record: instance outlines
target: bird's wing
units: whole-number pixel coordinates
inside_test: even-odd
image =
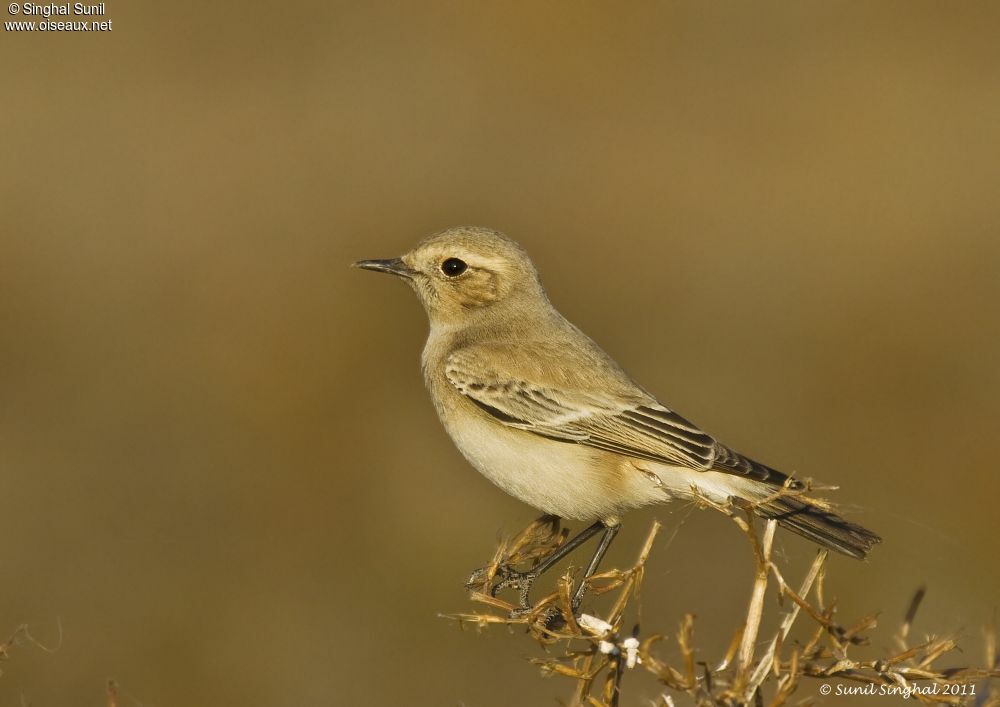
[[[784,474],[743,456],[718,442],[691,422],[661,404],[634,383],[608,358],[584,352],[581,360],[566,361],[565,350],[550,349],[543,343],[533,347],[513,345],[470,346],[454,352],[445,363],[445,375],[450,384],[474,404],[504,425],[556,440],[581,444],[631,457],[702,471],[719,471],[779,485],[787,478]]]
[[[633,457],[700,470],[711,469],[717,454],[715,440],[688,421],[660,404],[630,381],[616,367],[606,376],[597,376],[560,363],[561,356],[542,347],[494,346],[487,350],[479,346],[466,347],[452,354],[445,363],[445,378],[464,396],[504,425],[558,440],[577,443]],[[589,361],[591,365],[605,362]]]

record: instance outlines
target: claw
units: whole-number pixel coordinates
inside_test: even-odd
[[[525,554],[525,544],[519,540],[515,552],[498,554],[494,564],[475,570],[466,582],[466,587],[488,593],[494,598],[501,589],[516,588],[519,593],[518,611],[530,610],[529,593],[535,579],[552,567],[570,552],[597,533],[603,531],[600,543],[592,558],[580,584],[571,600],[571,611],[576,614],[587,586],[586,580],[596,572],[599,563],[621,526],[607,524],[602,521],[597,521],[567,542],[559,542],[543,558],[533,554]],[[513,568],[517,563],[533,560],[533,568],[522,572]],[[552,519],[546,517],[540,521],[552,526]]]
[[[464,585],[466,589],[479,589],[484,585],[491,572],[492,568],[491,566],[476,568],[466,581]]]
[[[519,590],[519,608],[530,610],[530,605],[528,601],[528,594],[533,583],[538,576],[537,572],[531,571],[523,572],[515,570],[505,564],[495,568],[491,566],[479,568],[473,571],[465,584],[466,588],[471,589],[484,590],[494,597],[503,589],[512,588]],[[492,574],[494,582],[487,588],[485,584]]]
[[[563,628],[567,623],[562,612],[559,608],[552,606],[547,606],[541,612],[539,618],[545,629],[555,632]],[[528,617],[537,610],[533,607],[516,607],[510,611],[509,618],[513,620],[523,619]]]
[[[500,590],[508,588],[519,589],[519,606],[523,609],[531,609],[528,597],[531,587],[538,575],[533,572],[522,572],[511,569],[507,567],[503,567],[497,574],[501,579],[490,588],[491,596],[495,596]]]
[[[562,610],[556,607],[550,607],[544,620],[545,629],[552,631],[558,631],[567,625],[567,621],[563,614]]]

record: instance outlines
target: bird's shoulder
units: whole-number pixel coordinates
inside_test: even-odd
[[[616,362],[588,339],[518,339],[470,343],[453,349],[442,361],[444,375],[455,387],[478,389],[494,386],[548,391],[554,395],[564,395],[602,407],[615,408],[621,406],[655,403],[654,399],[633,381]]]

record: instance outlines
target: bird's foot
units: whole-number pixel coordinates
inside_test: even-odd
[[[538,615],[532,623],[537,626],[539,625],[548,631],[557,632],[568,624],[562,610],[557,607],[550,605],[540,609],[532,607],[518,607],[511,610],[509,615],[509,619],[516,620],[530,619],[537,613]]]
[[[527,599],[532,585],[539,575],[532,571],[518,571],[507,565],[501,565],[496,567],[492,566],[475,569],[465,584],[466,588],[482,590],[494,598],[502,589],[513,588],[519,590],[519,606],[513,611],[530,612],[532,607]]]
[[[494,565],[481,567],[474,570],[464,584],[465,588],[472,590],[483,590],[488,580],[491,576],[496,571]]]
[[[543,620],[545,628],[550,631],[559,631],[567,625],[567,621],[562,610],[556,607],[551,607],[546,610]]]
[[[533,571],[519,571],[508,565],[491,565],[473,570],[465,585],[469,589],[480,591],[494,597],[502,590],[510,588],[518,590],[518,603],[509,611],[509,619],[518,621],[530,618],[538,611],[537,621],[548,631],[558,632],[568,625],[565,609],[552,605],[541,608],[533,606],[529,599],[529,593],[535,580],[539,575]],[[580,606],[588,585],[584,583],[574,594],[568,607],[575,618],[579,617]],[[532,621],[534,625],[539,625],[536,621]]]

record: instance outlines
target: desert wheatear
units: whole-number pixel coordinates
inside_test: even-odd
[[[594,534],[603,531],[603,537],[585,576],[593,573],[618,530],[622,514],[630,509],[671,500],[701,497],[716,504],[738,502],[825,547],[862,559],[880,538],[868,530],[830,512],[827,506],[805,496],[803,484],[726,446],[666,406],[632,380],[610,356],[555,310],[546,296],[530,258],[520,246],[499,232],[479,227],[457,227],[432,236],[398,259],[360,261],[354,266],[400,276],[413,288],[429,316],[430,331],[422,356],[423,376],[441,421],[457,447],[474,467],[506,492],[548,514],[570,519],[597,521],[534,568],[503,584],[520,586],[523,605],[532,580]]]

